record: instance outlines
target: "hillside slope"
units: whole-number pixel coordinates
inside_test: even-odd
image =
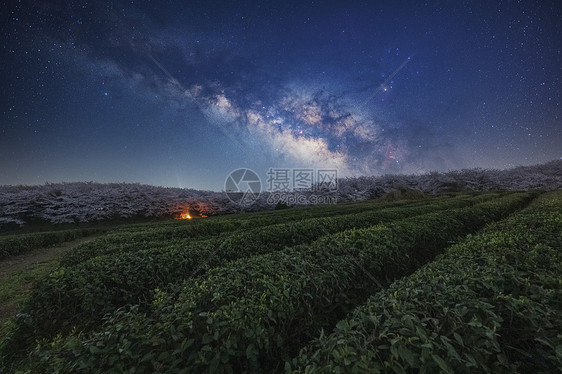
[[[35,186],[0,186],[0,229],[9,225],[22,225],[28,223],[38,222],[58,224],[65,223],[88,222],[118,218],[172,216],[184,211],[196,212],[206,215],[211,215],[238,212],[242,210],[255,211],[271,209],[275,206],[267,203],[268,195],[263,192],[253,205],[244,208],[231,202],[224,192],[204,191],[189,189],[158,187],[148,185],[125,183],[115,183],[103,184],[91,182],[75,182],[71,183],[51,183]],[[389,193],[412,190],[427,194],[436,194],[444,192],[504,190],[527,190],[531,189],[552,190],[562,188],[562,160],[556,160],[545,164],[515,168],[507,170],[493,170],[471,169],[441,173],[435,172],[422,175],[390,175],[366,177],[344,178],[338,180],[337,202],[343,202],[378,198]]]

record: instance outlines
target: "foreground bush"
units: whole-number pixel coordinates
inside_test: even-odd
[[[484,196],[444,199],[420,205],[407,205],[386,209],[333,217],[324,217],[257,228],[228,236],[196,241],[189,244],[177,242],[167,246],[161,246],[139,251],[128,251],[96,257],[72,267],[61,267],[38,285],[18,316],[9,339],[10,351],[23,353],[36,339],[53,337],[60,333],[65,334],[74,329],[87,330],[99,326],[104,315],[128,304],[144,306],[150,303],[155,288],[166,288],[170,284],[188,278],[201,275],[209,268],[223,264],[230,260],[280,250],[287,246],[309,243],[325,235],[356,227],[367,227],[379,223],[441,210],[469,205],[498,196],[490,193]]]
[[[283,361],[296,353],[296,348],[314,336],[320,328],[331,326],[349,310],[378,288],[411,271],[434,256],[451,241],[496,219],[506,216],[524,205],[531,197],[527,194],[515,194],[504,198],[467,208],[444,211],[359,230],[352,230],[324,237],[313,244],[241,259],[212,270],[202,279],[189,279],[177,295],[162,293],[156,300],[152,310],[145,313],[135,308],[121,310],[108,317],[99,333],[83,336],[79,334],[39,346],[30,366],[37,372],[77,371],[100,372],[204,372],[269,372],[281,369]]]
[[[291,362],[298,373],[368,372],[373,373],[385,372],[456,373],[491,372],[498,373],[562,372],[562,277],[562,191],[543,195],[529,208],[506,220],[490,226],[482,234],[474,236],[448,249],[446,253],[433,262],[371,297],[365,305],[357,309],[350,318],[340,321],[331,335],[320,337],[305,349]]]

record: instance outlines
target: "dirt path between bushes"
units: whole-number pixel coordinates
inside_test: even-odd
[[[101,233],[72,241],[49,247],[40,248],[28,253],[9,257],[0,261],[0,335],[2,335],[6,323],[11,317],[16,315],[22,302],[30,295],[34,283],[47,275],[57,267],[63,254],[75,248],[79,245],[92,241],[101,235]]]

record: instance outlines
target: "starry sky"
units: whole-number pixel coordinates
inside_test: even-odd
[[[562,4],[558,1],[310,1],[8,1],[1,4],[0,125],[0,184],[37,184],[66,181],[131,182],[222,191],[227,175],[236,168],[250,168],[263,176],[271,168],[337,168],[339,177],[396,173],[420,173],[475,167],[500,169],[545,162],[562,157],[561,81],[562,73]]]

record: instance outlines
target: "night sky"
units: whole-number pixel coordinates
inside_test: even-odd
[[[337,168],[339,177],[396,173],[417,173],[476,167],[500,169],[544,162],[562,158],[562,112],[561,103],[562,51],[562,4],[558,1],[366,1],[362,2],[284,1],[269,2],[157,1],[9,1],[1,5],[0,184],[38,184],[65,181],[134,182],[166,186],[221,190],[230,170],[247,167],[264,176],[268,168]]]

